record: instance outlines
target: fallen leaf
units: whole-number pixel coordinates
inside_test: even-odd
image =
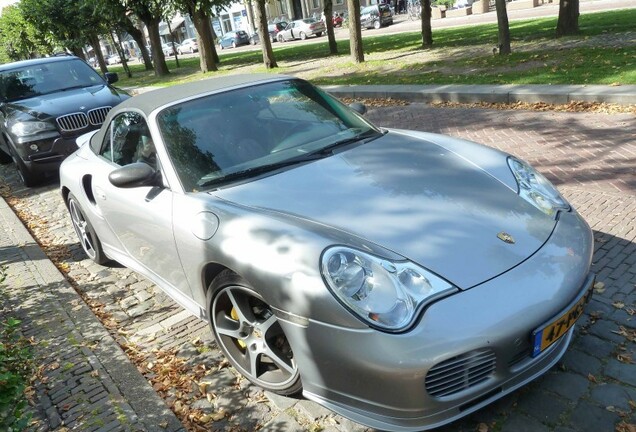
[[[625,305],[622,301],[617,301],[611,304],[618,309],[622,309],[626,306]]]
[[[596,384],[597,382],[598,384],[598,381],[596,377],[590,373],[587,377],[589,381]]]
[[[217,421],[221,420],[226,417],[227,413],[225,410],[222,409],[212,415],[211,417],[213,421]]]
[[[480,423],[477,428],[477,432],[488,432],[489,430],[488,425],[484,423]]]
[[[602,282],[596,282],[594,285],[594,291],[599,294],[602,294],[605,290],[605,284]]]

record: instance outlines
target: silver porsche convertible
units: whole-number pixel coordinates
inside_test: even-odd
[[[101,129],[83,137],[78,150],[61,166],[61,191],[80,242],[88,256],[100,264],[113,259],[149,278],[192,313],[208,321],[220,348],[240,374],[261,387],[283,395],[300,394],[360,423],[383,430],[406,431],[433,428],[471,413],[543,374],[562,357],[572,337],[574,326],[590,296],[594,277],[589,271],[594,241],[589,226],[543,176],[519,158],[474,143],[435,134],[375,127],[363,118],[364,105],[347,106],[304,80],[275,75],[228,76],[154,91],[126,100],[111,110]]]

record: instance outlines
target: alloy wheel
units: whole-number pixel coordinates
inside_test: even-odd
[[[88,223],[86,220],[75,199],[69,199],[69,210],[73,226],[80,241],[81,246],[90,259],[95,260],[97,253],[95,246],[94,247],[95,242],[88,228]]]
[[[296,387],[299,380],[299,373],[291,348],[279,322],[269,306],[252,290],[244,286],[230,285],[222,288],[214,298],[211,310],[213,329],[218,343],[236,368],[251,381],[260,386],[269,390],[282,392]]]

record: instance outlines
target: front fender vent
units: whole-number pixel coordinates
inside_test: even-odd
[[[469,352],[446,360],[436,365],[429,370],[426,376],[425,383],[427,392],[434,397],[443,397],[452,395],[472,387],[489,379],[495,370],[496,362],[496,355],[491,349],[482,349]]]

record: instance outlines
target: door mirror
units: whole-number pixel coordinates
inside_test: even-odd
[[[360,114],[363,115],[367,112],[366,106],[362,103],[358,102],[354,102],[350,104],[349,103],[349,107]]]
[[[142,162],[137,162],[119,168],[111,172],[108,177],[111,184],[120,188],[132,188],[146,186],[163,186],[159,180],[159,173],[149,165]]]
[[[106,72],[104,75],[105,80],[109,83],[107,84],[112,84],[116,83],[119,79],[118,78],[118,74],[114,72]]]

